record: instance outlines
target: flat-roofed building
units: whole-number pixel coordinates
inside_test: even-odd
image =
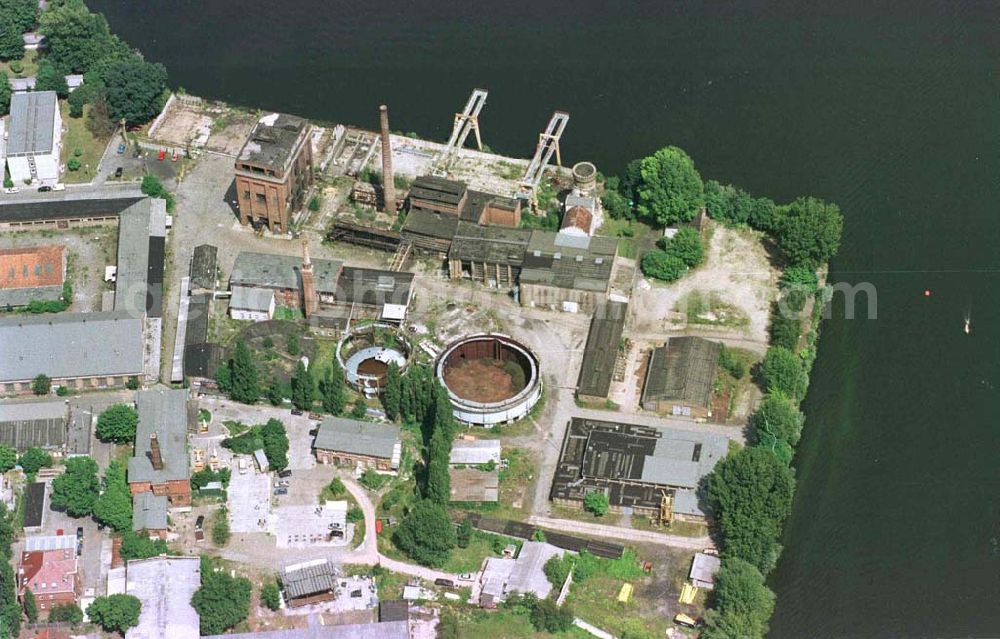
[[[215,245],[203,244],[195,247],[191,260],[189,272],[191,290],[214,290],[217,284],[218,271],[217,256],[218,249]]]
[[[190,462],[187,450],[187,438],[189,422],[189,394],[187,389],[170,389],[159,387],[137,392],[136,401],[139,417],[133,454],[128,463],[128,483],[133,496],[146,492],[168,497],[172,506],[186,506],[191,504]]]
[[[197,639],[200,635],[200,616],[191,603],[191,599],[201,584],[200,558],[196,556],[161,557],[129,561],[125,568],[125,594],[137,597],[142,604],[138,624],[125,632],[125,639]]]
[[[593,237],[579,236],[537,230],[532,232],[521,269],[519,295],[521,306],[539,307],[576,312],[591,313],[608,299],[618,244],[617,238],[597,236]]]
[[[692,565],[689,574],[689,578],[694,586],[698,588],[710,589],[714,589],[715,578],[721,567],[721,558],[717,555],[711,555],[704,553],[696,553],[692,560]]]
[[[155,495],[151,492],[142,492],[133,496],[133,518],[132,529],[136,532],[143,532],[150,538],[166,539],[168,530],[168,499],[166,495]]]
[[[665,345],[654,349],[651,353],[641,396],[642,407],[647,410],[670,413],[674,415],[696,418],[706,418],[711,416],[711,400],[722,347],[721,343],[694,336],[670,337]]]
[[[544,573],[544,564],[553,557],[561,557],[565,552],[561,549],[545,542],[525,541],[516,558],[504,557],[500,558],[494,557],[487,558],[485,568],[479,575],[480,587],[479,606],[486,608],[493,608],[513,593],[527,594],[533,592],[540,600],[547,597],[554,588]]]
[[[463,465],[472,466],[492,463],[499,466],[501,459],[501,444],[499,439],[458,439],[453,442],[449,462],[453,466]]]
[[[449,471],[451,492],[450,497],[450,502],[496,503],[499,499],[499,469],[483,470],[475,468],[457,468],[451,467]]]
[[[37,92],[14,93],[11,97],[9,115],[7,122],[5,153],[8,171],[13,182],[18,185],[27,183],[49,185],[57,184],[59,179],[61,120],[56,91],[41,91]]]
[[[62,296],[66,270],[66,251],[63,245],[45,245],[39,246],[0,249],[0,307],[13,308],[27,305],[34,301],[43,302],[59,300]]]
[[[24,499],[24,516],[23,527],[26,532],[36,532],[42,529],[47,511],[46,504],[48,500],[48,484],[41,482],[33,482],[28,485],[22,498]]]
[[[590,326],[577,385],[577,396],[583,401],[604,401],[608,397],[618,359],[628,306],[622,302],[608,301],[594,312]]]
[[[434,176],[426,175],[417,177],[412,183],[409,192],[410,208],[438,212],[457,217],[462,214],[468,195],[467,185],[462,182]]]
[[[230,300],[229,311],[231,319],[238,320],[260,322],[272,319],[276,308],[274,291],[270,289],[233,286]]]
[[[660,516],[663,495],[673,496],[672,514],[689,519],[704,519],[704,514],[696,494],[699,483],[728,452],[728,438],[719,434],[578,418],[572,418],[565,435],[550,494],[552,501],[559,504],[580,507],[589,492],[603,492],[608,498],[611,511],[618,513],[629,511],[638,514]]]
[[[0,318],[0,391],[8,393],[29,392],[32,380],[39,374],[46,374],[56,386],[65,385],[72,389],[92,389],[124,386],[130,377],[144,375],[144,349],[143,320],[127,312],[115,311],[108,313],[68,313]]]
[[[53,401],[7,402],[0,403],[0,443],[21,452],[33,447],[49,450],[60,450],[66,445],[69,408],[63,400]]]
[[[270,113],[260,118],[235,160],[235,178],[241,224],[266,225],[273,233],[289,232],[291,213],[301,207],[306,190],[313,182],[313,157],[310,139],[311,126],[307,120],[286,114]]]
[[[392,425],[368,422],[332,416],[327,416],[321,424],[312,446],[318,462],[326,464],[360,466],[384,472],[398,471],[401,453],[401,442],[398,428]]]

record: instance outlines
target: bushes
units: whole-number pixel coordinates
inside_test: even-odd
[[[418,502],[402,521],[395,533],[393,539],[394,543],[412,559],[420,564],[433,567],[440,567],[448,558],[451,550],[456,544],[455,531],[445,507],[427,499],[423,499]]]
[[[266,424],[254,426],[241,435],[224,439],[222,445],[235,453],[249,455],[253,454],[255,450],[263,449],[272,470],[279,471],[284,470],[288,464],[287,454],[289,446],[286,430],[283,424],[279,419],[271,418]]]
[[[706,612],[706,626],[702,636],[706,639],[729,639],[733,637],[743,637],[752,639],[765,637],[768,629],[768,620],[773,611],[776,595],[766,587],[763,575],[751,564],[738,558],[725,558],[716,577],[713,593],[714,606]]]
[[[559,556],[552,556],[544,565],[543,570],[547,578],[555,590],[561,588],[573,567],[573,558],[567,554],[561,557]]]
[[[125,404],[116,404],[103,411],[99,416],[96,428],[97,437],[104,442],[112,442],[121,444],[130,443],[134,441],[139,417],[135,408]]]
[[[230,527],[228,519],[228,513],[225,507],[221,507],[214,515],[211,533],[212,541],[216,546],[221,547],[225,546],[228,542],[230,538]]]
[[[162,199],[166,200],[166,207],[168,212],[172,212],[175,205],[174,195],[165,188],[159,178],[154,175],[148,174],[143,177],[141,188],[142,193],[151,197]]]
[[[361,485],[373,491],[378,491],[389,481],[390,477],[387,475],[379,473],[371,469],[366,469],[358,480]]]
[[[217,571],[208,557],[201,556],[201,586],[192,598],[191,603],[200,616],[200,631],[202,635],[220,634],[248,618],[252,588],[250,581],[243,577],[234,577],[224,571]]]
[[[604,492],[598,491],[593,491],[587,493],[584,499],[584,509],[598,517],[604,516],[609,511],[609,501],[607,496]]]
[[[719,361],[719,365],[730,374],[733,378],[738,380],[743,378],[747,372],[747,366],[745,362],[733,354],[734,353],[723,344],[720,351]]]
[[[796,317],[790,317],[780,311],[772,313],[771,322],[769,327],[770,341],[773,346],[781,347],[790,351],[796,351],[802,330],[802,321]]]
[[[78,159],[74,157],[75,158],[70,158],[67,162],[67,169],[72,172],[78,171],[81,167],[81,163]]]
[[[792,398],[799,398],[805,392],[805,373],[800,358],[789,349],[781,346],[774,346],[769,348],[760,368],[762,380],[768,393],[778,392]]]
[[[44,374],[38,374],[34,379],[32,383],[32,391],[34,395],[40,396],[49,394],[51,391],[51,384],[52,386],[51,378]]]
[[[660,280],[666,282],[673,282],[685,275],[688,269],[687,265],[679,258],[669,254],[662,250],[651,250],[644,255],[641,262],[641,270],[645,276]]]
[[[272,580],[264,584],[261,589],[260,595],[260,599],[263,605],[267,607],[269,610],[276,611],[280,608],[281,601],[280,592],[277,582]]]
[[[145,534],[141,534],[128,530],[121,534],[122,541],[120,552],[122,558],[126,560],[144,559],[158,556],[167,553],[168,549],[165,541],[160,539],[149,539]]]

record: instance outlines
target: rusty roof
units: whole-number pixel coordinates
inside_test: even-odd
[[[48,286],[61,286],[64,278],[64,261],[65,247],[61,245],[45,245],[40,246],[13,248],[0,250],[0,289],[30,288]]]

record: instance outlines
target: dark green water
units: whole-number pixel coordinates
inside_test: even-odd
[[[443,140],[472,86],[491,89],[481,121],[486,142],[500,152],[528,156],[553,108],[572,113],[562,149],[567,160],[593,159],[604,172],[617,172],[626,161],[670,142],[688,150],[704,174],[783,201],[808,193],[840,203],[847,220],[843,249],[832,265],[832,282],[872,282],[877,289],[877,320],[845,319],[839,307],[825,327],[806,408],[808,422],[797,460],[799,487],[781,561],[771,580],[780,600],[772,625],[772,637],[1000,637],[1000,398],[998,394],[998,235],[1000,111],[1000,7],[995,3],[834,3],[809,10],[790,4],[636,5],[581,0],[565,6],[538,2],[283,2],[239,1],[125,3],[91,0],[125,39],[168,67],[173,82],[194,94],[376,128],[377,103],[388,102],[393,128]],[[974,331],[965,337],[961,319],[971,304]]]

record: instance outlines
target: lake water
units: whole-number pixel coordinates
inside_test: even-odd
[[[651,3],[626,6],[605,2],[382,2],[304,1],[118,2],[91,0],[122,37],[168,67],[172,82],[196,95],[377,128],[377,104],[389,103],[392,128],[443,140],[473,86],[491,90],[481,121],[485,141],[497,152],[528,157],[554,108],[572,114],[562,145],[564,161],[592,160],[607,174],[667,143],[683,147],[693,156],[703,176],[727,181],[782,202],[806,193],[838,202],[847,216],[843,248],[832,265],[831,281],[875,285],[878,319],[844,319],[842,307],[825,326],[805,411],[809,418],[796,462],[799,486],[780,564],[770,579],[779,599],[771,637],[1000,637],[1000,398],[998,394],[998,236],[1000,109],[1000,5],[994,2],[916,3],[828,3],[808,10],[791,3]],[[963,315],[971,308],[973,333],[962,333]]]

